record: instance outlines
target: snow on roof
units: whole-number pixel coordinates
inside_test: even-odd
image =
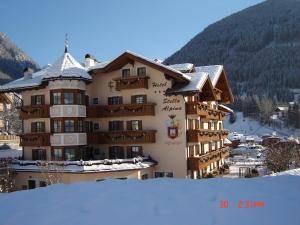
[[[92,66],[87,68],[89,71],[95,69],[101,69],[105,67],[105,66],[111,62],[112,61],[106,61],[102,62],[95,62],[95,65]]]
[[[0,86],[0,91],[7,91],[15,89],[23,89],[35,87],[41,85],[44,80],[54,79],[59,78],[74,78],[74,77],[88,80],[92,79],[83,66],[73,58],[71,54],[67,53],[64,53],[53,65],[49,65],[45,68],[37,72],[33,73],[31,78],[25,78],[23,77],[8,83]]]
[[[227,138],[224,139],[224,144],[231,144],[232,142]]]
[[[102,172],[113,171],[130,170],[134,170],[139,169],[148,168],[155,165],[155,163],[147,158],[139,158],[133,159],[128,159],[122,160],[124,159],[114,160],[105,160],[83,161],[72,161],[64,162],[64,166],[62,167],[65,172]],[[14,161],[10,166],[13,170],[20,171],[36,171],[41,170],[41,166],[40,166],[38,161]],[[48,163],[53,163],[62,164],[59,162],[51,162]]]
[[[230,108],[222,104],[217,105],[220,106],[218,107],[222,109],[221,110],[233,113],[234,111]]]
[[[251,225],[255,224],[264,225],[299,225],[300,218],[298,205],[300,201],[299,189],[300,181],[299,177],[291,176],[280,176],[278,177],[263,177],[251,179],[228,179],[223,178],[198,180],[165,178],[142,180],[126,179],[128,180],[110,179],[99,182],[82,182],[75,184],[59,184],[46,187],[0,195],[0,209],[1,224],[20,225],[54,224],[73,225],[83,224],[96,225],[100,224],[111,225],[119,224],[124,225],[148,225],[152,224],[159,225],[187,225],[191,224],[216,225]],[[222,208],[221,202],[228,203],[228,208]],[[246,204],[246,200],[251,203],[250,209]],[[254,209],[253,202],[256,206]]]
[[[223,69],[223,66],[221,65],[208,65],[210,66],[205,66],[195,67],[196,72],[203,72],[208,74],[211,80],[213,86],[215,87],[216,84]]]
[[[275,109],[277,109],[281,111],[287,111],[288,109],[288,107],[278,107]]]
[[[287,175],[300,176],[300,168],[296,168],[298,169],[294,169],[285,171],[272,174],[269,176],[278,176]]]
[[[176,70],[183,72],[192,70],[194,68],[194,64],[190,63],[181,63],[183,64],[179,64],[167,65],[170,67]]]
[[[180,85],[179,87],[175,87],[171,90],[167,92],[169,93],[179,93],[186,92],[201,91],[203,86],[208,78],[208,74],[206,73],[198,72],[200,73],[188,73],[187,76],[188,74],[191,78],[189,83],[183,86],[184,85]]]

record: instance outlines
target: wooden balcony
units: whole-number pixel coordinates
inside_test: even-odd
[[[212,163],[222,159],[223,158],[227,157],[229,155],[228,148],[220,148],[220,149],[212,151],[209,152],[203,155],[195,156],[187,158],[188,170],[198,170],[203,169],[208,166]]]
[[[129,76],[127,77],[123,77],[115,78],[116,85],[115,89],[118,91],[129,89],[135,89],[144,88],[148,89],[148,81],[149,77],[147,76]]]
[[[208,107],[209,106],[201,103],[193,102],[189,102],[186,104],[187,108],[187,114],[190,115],[196,114],[200,116],[203,116],[204,117],[208,115],[208,110],[207,112]]]
[[[88,133],[87,138],[88,143],[93,144],[132,144],[151,143],[155,143],[155,135],[156,131],[152,130],[142,130],[140,131],[116,131],[100,132]]]
[[[212,120],[223,120],[226,114],[226,113],[219,110],[217,110],[209,108],[209,106],[205,104],[197,102],[188,102],[187,105],[187,114],[190,115],[197,115]]]
[[[149,116],[147,115],[154,116],[155,114],[155,103],[145,103],[143,104],[132,104],[112,105],[105,105],[91,106],[87,107],[87,117],[93,118],[114,117],[136,116]]]
[[[50,106],[51,105],[31,105],[27,106],[24,106],[20,107],[19,111],[19,115],[21,119],[39,118],[49,118],[50,116],[49,110]]]
[[[24,134],[20,135],[20,146],[50,146],[50,133],[32,133],[28,134]]]
[[[201,129],[197,130],[188,130],[187,133],[188,142],[204,142],[215,141],[220,140],[220,131],[218,130],[212,130]]]
[[[220,132],[220,139],[222,139],[227,138],[227,137],[229,133],[229,131],[227,130],[223,130],[221,131]]]

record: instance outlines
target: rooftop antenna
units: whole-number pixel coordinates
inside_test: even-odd
[[[65,43],[64,41],[65,48],[64,52],[67,53],[68,51],[68,35],[66,32],[65,37]]]

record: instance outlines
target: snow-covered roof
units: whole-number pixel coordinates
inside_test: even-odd
[[[49,65],[43,69],[37,72],[33,73],[31,77],[23,77],[8,83],[0,86],[0,91],[11,91],[15,90],[26,89],[36,87],[41,85],[43,81],[55,79],[66,78],[77,78],[86,80],[90,80],[91,78],[84,67],[72,57],[72,55],[68,53],[64,53],[53,65]]]
[[[287,111],[288,109],[288,107],[278,107],[275,109],[277,109],[281,111]]]
[[[220,104],[218,105],[220,109],[224,111],[233,113],[234,111],[230,108],[224,105]]]
[[[170,67],[176,70],[183,72],[190,71],[194,68],[194,64],[190,63],[181,63],[183,64],[179,64],[167,65]]]
[[[188,92],[199,91],[201,92],[204,85],[207,80],[209,78],[207,73],[198,72],[200,73],[188,73],[187,76],[188,74],[191,78],[189,83],[183,86],[183,85],[178,86],[180,87],[175,87],[171,90],[167,92],[170,94],[171,93],[177,93]]]
[[[195,67],[195,71],[198,72],[203,72],[208,74],[214,87],[216,86],[214,85],[216,85],[220,75],[221,75],[222,69],[223,71],[223,66],[221,65],[208,65],[210,66],[205,66]]]
[[[101,69],[105,67],[105,66],[111,62],[112,61],[106,61],[102,62],[94,62],[96,63],[92,66],[87,68],[89,71],[95,69]]]
[[[62,170],[66,172],[104,172],[111,171],[134,170],[153,167],[156,163],[148,158],[144,158],[138,157],[139,158],[129,159],[107,160],[81,161],[55,162],[51,161],[47,163],[60,165],[62,163]],[[34,171],[41,170],[43,162],[35,161],[14,161],[10,166],[13,170],[20,171]],[[60,166],[55,166],[52,168],[56,168]]]

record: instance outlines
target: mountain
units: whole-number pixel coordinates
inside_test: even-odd
[[[276,96],[278,100],[288,101],[292,100],[292,95],[290,89],[300,88],[300,0],[268,0],[227,17],[209,26],[197,35],[178,51],[166,59],[164,63],[169,64],[191,62],[197,65],[220,64],[224,64],[233,92],[235,96],[248,95],[254,95],[272,97]]]
[[[0,32],[0,84],[16,79],[22,76],[24,68],[29,67],[33,69],[33,70],[37,70],[38,69],[38,65],[23,51],[16,46],[12,41],[10,41],[4,33]]]

